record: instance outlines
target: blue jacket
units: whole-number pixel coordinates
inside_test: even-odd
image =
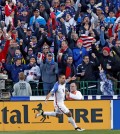
[[[39,23],[39,25],[46,25],[46,22],[44,18],[40,16],[35,19],[35,16],[34,16],[30,18],[30,26],[34,24],[35,23]]]
[[[21,72],[25,72],[23,71],[31,68],[31,66],[29,65],[22,65],[16,66],[14,63],[13,65],[7,64],[3,64],[3,65],[7,71],[9,71],[11,74],[11,80],[12,78],[13,82],[15,82],[15,83],[19,81],[18,74]]]
[[[88,53],[84,47],[79,48],[77,47],[73,49],[73,58],[75,66],[76,67],[80,64],[81,64],[84,56],[87,55],[88,55]],[[81,54],[79,53],[82,52]]]

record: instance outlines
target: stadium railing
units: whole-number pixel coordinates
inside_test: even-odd
[[[76,82],[77,84],[78,90],[80,90],[83,95],[102,95],[102,92],[100,90],[100,81],[78,81]],[[33,95],[38,95],[36,96],[40,95],[44,95],[43,90],[43,82],[39,82],[38,84],[37,82],[37,88],[32,88]],[[116,95],[120,94],[120,81],[115,82],[117,83],[113,83],[113,88],[115,95]]]
[[[78,88],[76,89],[80,90],[83,95],[102,95],[101,91],[100,90],[100,81],[77,81],[76,84],[77,82],[77,86]],[[34,82],[29,83],[31,84],[35,84],[32,88],[32,92],[33,96],[35,96],[44,95],[43,90],[43,82],[36,83]],[[115,95],[119,95],[120,93],[120,81],[115,82],[117,83],[113,83],[113,88]],[[7,82],[6,86],[5,86],[7,91],[9,90],[13,91],[13,83],[11,82]]]

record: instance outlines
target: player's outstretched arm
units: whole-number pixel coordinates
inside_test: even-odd
[[[47,102],[47,100],[51,97],[52,93],[50,92],[46,97],[45,102]]]

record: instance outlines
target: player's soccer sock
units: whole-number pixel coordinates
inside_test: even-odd
[[[74,128],[77,128],[77,126],[73,118],[72,117],[68,117],[68,121],[72,124]]]
[[[56,112],[43,112],[43,115],[52,116],[56,117]]]

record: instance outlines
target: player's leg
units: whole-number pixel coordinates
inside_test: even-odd
[[[77,125],[74,120],[72,116],[72,113],[69,111],[68,113],[64,113],[67,115],[69,123],[70,122],[71,123],[75,130],[80,131],[84,131],[86,129],[83,129],[77,126]]]
[[[55,106],[55,111],[46,111],[40,110],[39,113],[36,114],[35,118],[36,118],[42,115],[51,116],[56,117],[60,117],[62,113],[63,112],[59,111],[60,110],[56,107]]]
[[[75,130],[79,131],[83,131],[85,129],[80,129],[82,128],[78,127],[74,120],[72,116],[72,114],[68,108],[64,105],[58,106],[59,109],[66,115],[67,115],[68,119],[68,121],[71,123]]]

